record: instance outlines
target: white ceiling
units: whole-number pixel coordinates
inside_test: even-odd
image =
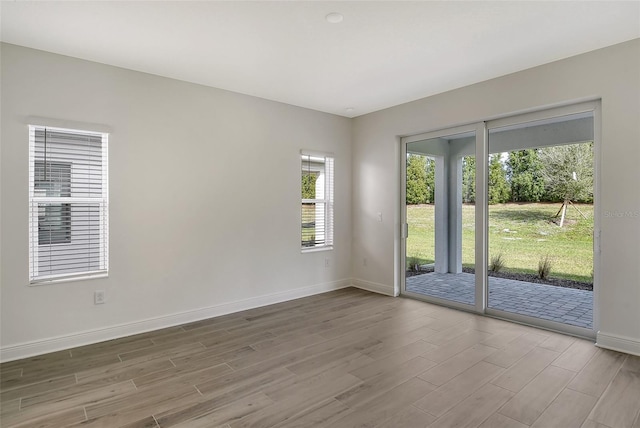
[[[636,38],[640,37],[640,1],[622,2],[543,2],[539,1],[405,2],[388,1],[370,2],[214,2],[210,1],[142,2],[57,2],[4,1],[0,4],[2,41],[224,89],[345,116],[352,117]],[[324,19],[329,12],[340,12],[345,18],[340,24],[330,24]]]

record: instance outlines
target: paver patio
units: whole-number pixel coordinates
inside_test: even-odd
[[[489,277],[489,297],[488,308],[496,309],[591,329],[593,325],[593,292],[501,278]],[[475,275],[468,273],[461,273],[455,274],[433,272],[406,278],[406,287],[407,291],[468,304],[474,304],[475,284]]]

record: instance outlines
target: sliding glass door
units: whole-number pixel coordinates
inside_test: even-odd
[[[446,133],[423,134],[405,143],[403,157],[405,163],[403,212],[405,220],[405,293],[471,308],[476,305],[475,266],[475,170],[476,127],[453,129]]]
[[[593,329],[594,217],[594,111],[582,111],[571,114],[539,114],[512,118],[488,123],[489,170],[488,187],[488,309],[509,317],[523,320],[532,318],[578,328]]]
[[[597,200],[596,159],[598,103],[593,102],[500,119],[402,138],[402,232],[401,290],[404,295],[450,306],[591,337],[597,322],[594,318],[594,284],[597,277],[597,260],[594,256],[594,239],[598,226],[594,204]]]

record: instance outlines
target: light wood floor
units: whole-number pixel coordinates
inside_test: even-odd
[[[179,427],[349,427],[353,426],[407,428],[416,427],[527,427],[640,428],[640,358],[596,348],[588,341],[401,298],[392,298],[351,288],[117,340],[1,364],[1,426]]]

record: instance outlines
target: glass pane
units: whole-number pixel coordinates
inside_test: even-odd
[[[100,203],[82,203],[60,204],[38,203],[33,207],[40,212],[59,212],[61,217],[45,218],[39,225],[39,245],[34,258],[37,264],[37,271],[39,276],[57,275],[99,270],[105,268],[106,244],[104,237],[104,221],[106,217],[106,206]],[[48,227],[45,231],[44,226]]]
[[[500,128],[491,129],[489,133],[489,177],[488,196],[489,228],[488,307],[517,314],[591,329],[593,325],[592,313],[593,299],[593,115],[589,113],[561,117]]]
[[[301,158],[301,245],[303,249],[320,246],[328,246],[332,244],[332,224],[333,160],[329,157],[322,157],[303,154]]]
[[[309,247],[320,246],[326,244],[326,239],[325,214],[326,204],[322,202],[316,202],[312,203],[302,203],[302,247]]]
[[[407,144],[406,175],[406,206],[408,233],[406,244],[406,291],[430,297],[471,305],[475,305],[475,156],[475,133],[467,133],[441,137]]]

